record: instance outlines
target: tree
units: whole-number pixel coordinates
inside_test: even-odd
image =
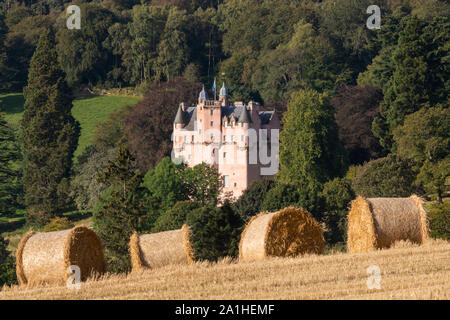
[[[266,197],[267,193],[275,186],[275,181],[270,179],[261,179],[252,183],[242,194],[239,198],[234,204],[234,208],[235,212],[239,214],[244,221],[246,221],[251,217],[257,214],[261,211],[261,207],[263,202]]]
[[[5,45],[5,41],[7,32],[7,27],[4,21],[4,16],[0,10],[0,91],[5,90],[6,84],[6,76],[7,64],[6,66],[7,58],[7,53]]]
[[[126,105],[108,115],[107,120],[98,123],[93,134],[93,144],[85,149],[81,155],[77,157],[77,161],[74,167],[74,174],[71,183],[72,188],[71,193],[79,210],[89,210],[93,209],[96,202],[106,188],[103,184],[98,182],[96,175],[98,171],[103,170],[107,167],[108,161],[113,160],[117,152],[120,147],[125,147],[127,143],[123,128],[123,121],[129,114],[132,108],[130,105]]]
[[[343,175],[347,168],[347,161],[345,152],[338,138],[338,129],[334,117],[334,111],[329,102],[326,94],[320,94],[313,90],[301,90],[293,93],[283,120],[283,129],[280,134],[280,170],[277,174],[277,179],[282,183],[298,185],[307,185],[309,190],[321,190],[321,185],[332,178]]]
[[[0,288],[4,285],[10,285],[17,284],[17,280],[16,275],[14,258],[10,254],[10,253],[7,249],[8,244],[8,240],[4,239],[0,233]]]
[[[174,206],[165,212],[160,215],[156,221],[154,227],[152,228],[152,232],[160,232],[179,229],[186,223],[186,219],[190,212],[195,210],[201,207],[199,203],[187,200],[177,202]]]
[[[203,207],[189,213],[187,219],[187,223],[190,227],[191,231],[191,239],[195,260],[201,260],[216,261],[221,258],[228,256],[233,257],[237,257],[239,252],[238,247],[240,236],[244,226],[243,222],[238,214],[233,211],[231,204],[226,203],[221,207]]]
[[[79,85],[83,83],[90,84],[95,84],[100,80],[105,79],[107,73],[110,69],[111,61],[111,52],[104,48],[103,43],[106,39],[108,35],[108,29],[114,22],[114,17],[111,12],[97,5],[89,3],[81,4],[81,25],[83,27],[79,30],[70,30],[65,27],[60,27],[57,36],[58,42],[57,47],[60,64],[67,75],[66,79],[70,86]],[[65,23],[64,20],[59,23]]]
[[[442,196],[445,191],[445,186],[446,180],[450,173],[450,139],[449,135],[450,129],[450,109],[441,107],[433,107],[426,109],[422,109],[410,115],[406,116],[404,123],[393,131],[393,137],[396,144],[399,155],[405,158],[415,160],[419,167],[418,183],[422,183],[427,191],[431,193],[436,193],[438,202],[442,202]]]
[[[282,102],[287,102],[291,93],[296,90],[312,88],[318,90],[332,89],[339,73],[345,74],[336,62],[336,55],[330,41],[325,37],[317,33],[311,24],[301,21],[295,25],[295,29],[291,39],[287,44],[279,46],[275,49],[267,52],[264,56],[259,59],[252,78],[252,83],[255,88],[259,90],[264,101],[273,102],[277,101]]]
[[[325,183],[321,196],[323,197],[325,204],[325,209],[321,221],[326,225],[326,229],[324,233],[324,236],[327,242],[333,244],[346,241],[347,217],[350,202],[355,198],[355,194],[351,186],[351,182],[345,178],[336,178]]]
[[[219,201],[219,195],[221,194],[223,187],[223,177],[218,173],[217,169],[213,166],[205,163],[201,163],[191,168],[187,166],[180,175],[182,183],[187,194],[190,199],[200,203],[203,205],[216,205]]]
[[[298,191],[296,186],[288,184],[279,184],[267,192],[266,196],[260,208],[264,211],[274,212],[282,209],[289,206],[297,206],[300,198]]]
[[[52,217],[62,212],[68,203],[69,181],[73,154],[77,146],[80,130],[78,122],[71,116],[72,100],[72,94],[65,81],[65,74],[59,67],[55,48],[53,31],[46,29],[41,36],[30,66],[28,85],[24,90],[24,95],[26,100],[21,125],[21,136],[24,152],[24,175],[23,179],[25,194],[25,200],[28,207],[27,222],[33,224],[43,225]]]
[[[447,77],[448,69],[448,49],[445,45],[449,42],[450,24],[445,18],[436,20],[429,24],[413,16],[408,18],[405,28],[401,31],[393,57],[394,71],[389,84],[384,91],[384,101],[380,106],[380,115],[375,118],[372,126],[374,134],[380,139],[380,143],[385,149],[393,151],[397,150],[392,135],[395,128],[403,123],[405,116],[421,109],[442,103],[448,105],[449,86]]]
[[[120,148],[114,161],[110,161],[109,165],[105,171],[98,174],[98,181],[105,184],[108,188],[99,200],[94,211],[93,222],[94,228],[102,240],[104,246],[109,268],[113,272],[125,272],[130,270],[131,266],[131,262],[128,253],[128,242],[130,237],[134,231],[150,230],[157,217],[151,214],[154,212],[148,192],[142,185],[143,178],[140,172],[134,170],[134,159],[130,152],[125,148]]]
[[[188,194],[182,182],[182,178],[179,173],[182,169],[182,165],[177,165],[168,157],[164,157],[154,169],[150,169],[145,176],[143,182],[144,186],[149,190],[152,195],[159,203],[161,212],[164,212],[171,208],[179,201],[188,200]]]
[[[123,105],[120,109],[116,110],[109,114],[107,120],[97,123],[95,130],[93,134],[93,145],[98,149],[102,151],[106,151],[110,149],[117,149],[123,146],[127,146],[127,138],[124,131],[124,123],[125,119],[129,116],[134,106],[132,105]]]
[[[78,157],[78,161],[74,167],[74,174],[71,183],[71,194],[78,209],[81,210],[92,210],[100,196],[104,193],[106,186],[98,181],[96,177],[97,172],[104,170],[108,165],[109,161],[113,161],[118,150],[113,148],[100,151],[96,145],[92,145],[87,147],[84,151],[83,154]]]
[[[167,8],[143,5],[135,5],[132,10],[132,21],[129,25],[130,32],[132,39],[131,48],[133,65],[129,65],[133,83],[137,84],[142,83],[150,83],[154,80],[159,80],[156,75],[155,69],[157,56],[157,47],[164,33],[165,23],[167,19]]]
[[[169,11],[162,39],[158,46],[158,50],[159,54],[157,60],[157,78],[161,79],[170,80],[170,79],[181,75],[187,64],[190,55],[189,48],[187,45],[187,40],[186,33],[184,29],[187,22],[186,12],[175,7],[172,7]]]
[[[5,120],[3,114],[0,113],[0,176],[0,216],[14,214],[18,206],[18,197],[20,193],[20,186],[19,184],[20,172],[14,168],[14,162],[20,159],[19,149],[16,144],[14,133]]]
[[[371,161],[358,168],[355,176],[352,181],[352,187],[356,194],[366,197],[408,197],[414,193],[422,193],[419,187],[415,185],[416,176],[417,174],[414,161],[400,158],[398,155],[390,154],[386,157]]]
[[[173,132],[173,122],[180,103],[185,102],[189,105],[197,100],[201,87],[199,83],[193,84],[182,78],[177,78],[164,83],[155,84],[150,86],[143,99],[136,104],[125,122],[124,128],[130,149],[136,157],[138,165],[142,172],[146,172],[157,164],[166,156],[170,156],[173,145],[171,141],[171,137]]]
[[[348,154],[350,164],[361,164],[366,161],[380,157],[382,154],[382,149],[374,135],[371,129],[371,124],[378,112],[378,106],[382,99],[382,93],[379,88],[368,86],[364,87],[352,86],[345,86],[340,89],[338,93],[330,102],[336,111],[335,117],[338,128],[340,141],[341,141]]]

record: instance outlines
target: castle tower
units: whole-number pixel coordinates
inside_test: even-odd
[[[225,85],[224,81],[223,84],[220,90],[219,97],[219,101],[221,102],[221,106],[228,106],[228,90],[225,86]]]

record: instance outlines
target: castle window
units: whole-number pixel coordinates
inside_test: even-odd
[[[194,138],[195,139],[193,134],[192,137],[192,142],[194,142]]]
[[[226,135],[223,136],[223,141],[226,142]]]
[[[211,109],[210,111],[210,115],[213,116],[214,110]]]
[[[212,134],[211,133],[210,139],[213,140],[214,139],[214,135]]]
[[[211,127],[215,124],[214,123],[212,120],[210,123]]]
[[[238,186],[237,185],[237,183],[234,183],[234,187]]]
[[[223,154],[223,158],[226,158],[226,154],[227,155],[225,151]]]
[[[226,175],[224,177],[224,187],[228,187],[229,185],[229,177],[230,176]]]

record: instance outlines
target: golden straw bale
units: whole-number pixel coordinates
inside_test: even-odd
[[[423,206],[423,200],[414,195],[408,198],[371,198],[365,199],[359,196],[351,202],[351,208],[348,216],[347,247],[350,252],[366,252],[372,250],[384,248],[388,248],[397,241],[409,241],[413,243],[422,244],[428,237],[428,229],[427,216]]]
[[[104,258],[102,242],[93,230],[83,226],[78,226],[68,230],[43,233],[28,232],[20,241],[16,255],[16,271],[20,285],[38,283],[64,283],[70,275],[67,271],[68,267],[72,265],[80,267],[81,279],[83,281],[92,276],[96,276],[106,272],[106,263]]]
[[[156,268],[171,264],[190,264],[193,260],[193,253],[190,238],[190,231],[187,225],[183,225],[182,229],[162,232],[158,233],[138,235],[135,232],[130,239],[129,248],[133,271],[145,268]]]
[[[316,220],[305,210],[301,208],[288,207],[277,212],[269,213],[264,212],[259,214],[251,219],[242,233],[239,248],[239,259],[243,261],[251,261],[262,260],[269,256],[290,257],[306,253],[314,253],[318,254],[323,252],[325,244],[322,228]]]

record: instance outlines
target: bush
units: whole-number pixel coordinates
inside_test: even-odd
[[[350,181],[344,178],[336,178],[324,184],[322,195],[325,205],[325,209],[321,218],[321,222],[325,223],[326,227],[324,234],[325,240],[330,244],[334,244],[345,241],[347,216],[349,203],[355,198],[355,194],[351,187]]]
[[[191,201],[178,201],[172,208],[165,212],[157,219],[153,228],[152,227],[152,232],[160,232],[164,231],[180,229],[185,222],[188,214],[192,211],[199,208],[201,204]]]
[[[238,248],[240,237],[244,224],[239,215],[234,212],[230,204],[227,202],[221,207],[203,207],[189,213],[187,219],[187,223],[190,227],[192,232],[191,238],[195,260],[200,260],[216,261],[221,258],[226,256],[237,257],[239,252]]]
[[[386,157],[371,161],[358,168],[356,175],[352,181],[352,187],[358,195],[365,197],[407,197],[414,193],[419,194],[423,194],[422,190],[415,185],[417,171],[413,168],[415,163],[411,160],[403,159],[395,155],[391,154]]]
[[[279,184],[275,186],[275,187],[268,191],[261,208],[264,211],[274,212],[289,206],[295,206],[299,203],[300,196],[295,186],[288,184]]]
[[[13,284],[17,284],[17,281],[15,269],[15,264],[14,257],[10,256],[10,252],[7,250],[8,242],[7,240],[3,238],[0,233],[0,289],[4,284],[9,286]]]
[[[73,228],[74,226],[73,222],[69,221],[66,217],[55,217],[47,224],[45,225],[43,230],[44,232],[48,232],[64,230]]]
[[[310,212],[315,219],[320,221],[321,214],[323,210],[323,202],[320,196],[320,184],[316,185],[311,183],[312,184],[295,186],[290,184],[279,184],[268,192],[262,206],[262,210],[272,212],[277,211],[289,206],[301,207]],[[312,186],[316,186],[313,189]]]
[[[261,207],[267,194],[275,185],[275,181],[268,179],[262,179],[254,182],[247,188],[235,203],[234,206],[236,213],[238,213],[244,221],[255,215],[261,211]]]
[[[446,240],[450,240],[450,202],[445,202],[441,204],[435,203],[427,205],[428,216],[429,220],[430,232],[430,236],[434,238],[440,238]]]

